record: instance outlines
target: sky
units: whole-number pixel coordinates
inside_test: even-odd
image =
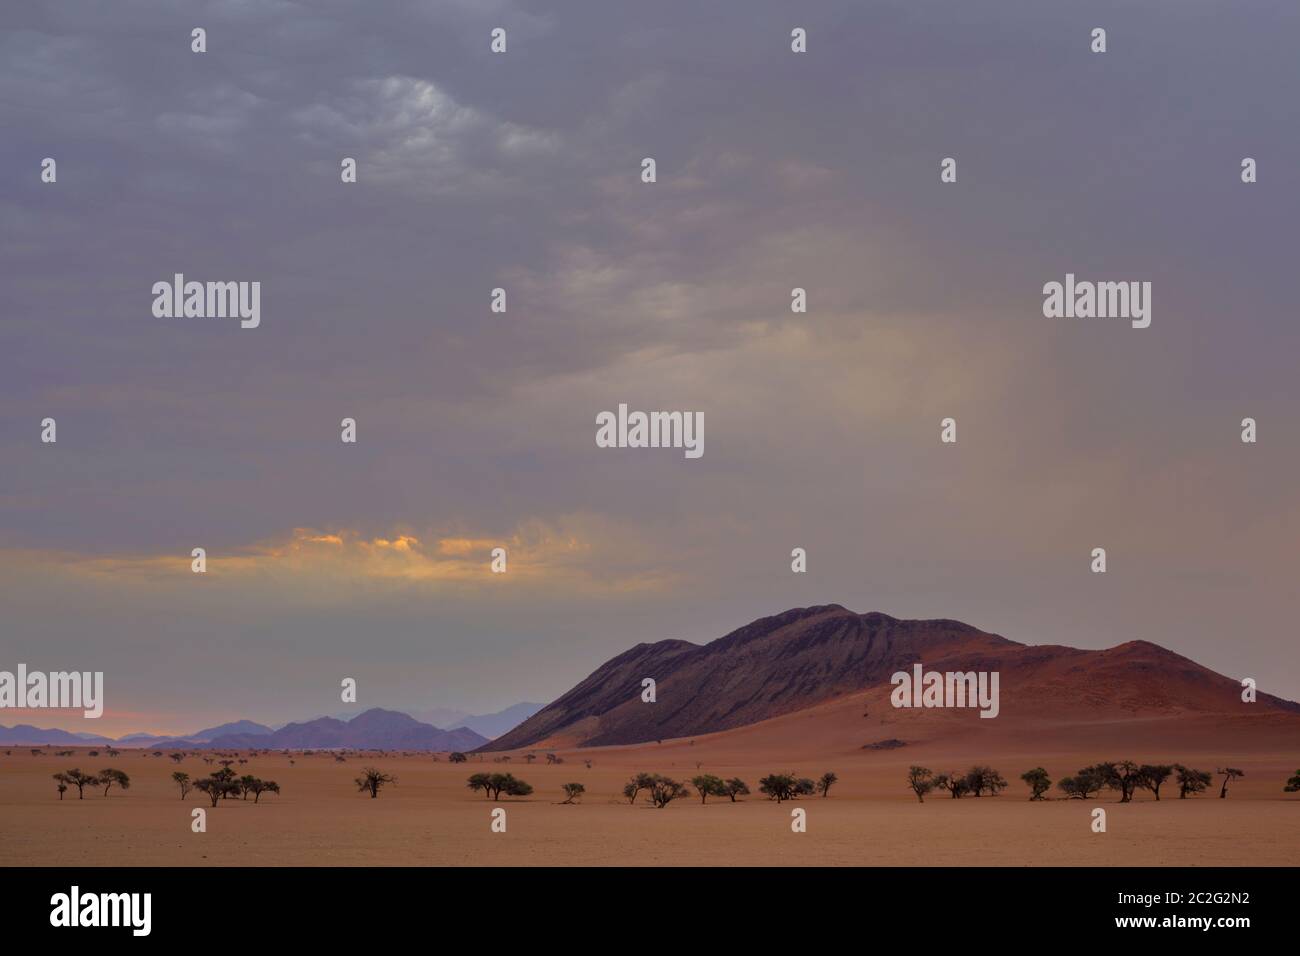
[[[0,29],[0,669],[104,671],[106,714],[93,722],[65,710],[0,718],[99,733],[184,732],[238,717],[274,723],[341,711],[340,680],[356,679],[359,706],[490,712],[523,700],[550,700],[632,644],[674,637],[702,643],[785,608],[831,603],[908,618],[954,618],[1022,642],[1101,648],[1145,638],[1288,699],[1300,699],[1297,319],[1295,313],[1300,6],[1281,2],[846,2],[572,3],[225,0],[194,4],[125,1],[10,5]],[[1043,317],[1043,286],[1070,273],[1083,279],[1152,282],[1152,323]],[[705,452],[596,447],[596,414],[619,407],[702,412]],[[262,322],[153,316],[151,287],[179,272],[196,281],[260,281]],[[1258,183],[1241,182],[1242,157],[1257,159]],[[507,549],[507,573],[489,570],[492,548]],[[357,159],[357,183],[341,183],[342,158]],[[1257,419],[1258,442],[1240,441],[1242,418]],[[807,289],[808,312],[790,311],[793,287]],[[1090,52],[1092,28],[1107,29],[1107,52]],[[807,549],[808,573],[791,573],[794,547]],[[357,443],[340,441],[342,418],[357,420]],[[957,159],[957,182],[940,182],[943,158]],[[793,28],[807,30],[807,53],[790,51]],[[42,158],[57,160],[57,182],[41,182]],[[1107,573],[1090,571],[1095,547],[1107,549]],[[957,442],[939,441],[945,417],[957,420]],[[657,182],[641,182],[642,158],[655,158]],[[193,548],[207,552],[207,573],[191,573]],[[190,51],[196,26],[207,30],[207,53]],[[44,418],[57,420],[57,442],[40,441]],[[495,27],[506,29],[506,53],[488,48]],[[508,293],[504,315],[489,308],[496,287]]]

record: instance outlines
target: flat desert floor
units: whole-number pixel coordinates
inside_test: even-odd
[[[704,865],[1008,865],[1293,865],[1300,854],[1300,797],[1281,790],[1300,762],[1289,747],[1232,760],[1247,775],[1231,784],[1228,800],[1217,799],[1218,780],[1207,794],[1182,801],[1168,782],[1159,803],[1146,791],[1124,806],[1112,792],[1086,801],[1056,799],[1032,804],[1018,775],[1041,763],[1055,780],[1099,759],[1180,762],[1210,770],[1223,763],[1222,753],[1147,753],[1124,747],[1051,753],[1004,740],[1000,753],[973,754],[966,744],[946,752],[940,743],[890,752],[844,751],[796,761],[775,752],[767,759],[735,734],[627,748],[559,750],[563,764],[495,762],[490,754],[458,766],[428,755],[349,755],[343,764],[328,754],[256,756],[238,770],[280,782],[282,795],[264,795],[260,803],[225,799],[215,810],[199,792],[182,801],[170,776],[178,768],[198,777],[211,768],[192,755],[181,764],[129,750],[116,757],[31,755],[26,747],[0,753],[0,860],[6,865],[408,865]],[[840,778],[828,798],[810,797],[779,805],[757,794],[739,800],[685,798],[659,810],[618,796],[626,779],[640,770],[687,780],[698,773],[743,777],[756,792],[758,778],[776,770],[812,777],[833,770]],[[906,769],[914,761],[941,771],[987,762],[1011,782],[1002,796],[958,799],[934,793],[921,805],[905,786]],[[51,774],[74,766],[91,773],[112,765],[131,774],[131,789],[58,798]],[[466,777],[477,771],[509,771],[536,787],[532,797],[492,801],[465,788]],[[368,764],[397,775],[398,783],[373,800],[351,781]],[[562,783],[583,782],[587,791],[577,805],[560,805]],[[1091,832],[1091,810],[1101,805],[1108,813],[1106,834]],[[208,807],[206,833],[191,832],[191,810]],[[807,810],[807,832],[791,832],[791,807]],[[505,807],[507,832],[491,833],[491,809]]]

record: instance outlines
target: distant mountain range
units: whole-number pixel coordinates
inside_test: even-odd
[[[416,720],[405,713],[377,708],[373,708],[345,721],[330,716],[299,723],[291,723],[277,730],[261,727],[262,732],[221,734],[205,741],[178,739],[159,742],[158,747],[203,747],[213,749],[384,749],[438,751],[472,750],[488,742],[488,738],[464,727],[446,730]]]
[[[1097,652],[1052,645],[1025,645],[953,620],[902,620],[880,613],[859,614],[838,605],[794,609],[758,620],[703,646],[677,639],[638,645],[608,661],[558,699],[481,749],[499,751],[541,746],[592,746],[642,743],[725,731],[818,706],[826,701],[869,690],[890,689],[890,676],[921,661],[927,670],[1000,672],[1002,723],[1022,719],[1031,724],[1149,717],[1300,715],[1300,704],[1259,692],[1256,703],[1242,704],[1240,683],[1155,644],[1138,640]],[[656,680],[656,702],[642,702],[642,679]]]
[[[239,720],[198,731],[182,738],[196,742],[207,741],[230,734],[270,734],[273,728],[248,720]],[[151,746],[164,741],[177,738],[164,735],[132,734],[120,738],[116,741],[119,746]]]
[[[44,729],[25,724],[19,724],[12,727],[0,726],[0,745],[28,745],[32,746],[64,744],[73,746],[100,745],[116,745],[117,742],[109,738],[88,734],[73,733],[56,729]]]
[[[210,749],[397,749],[434,751],[473,750],[536,711],[543,705],[523,703],[493,714],[470,718],[450,731],[400,712],[374,708],[349,718],[323,717],[274,729],[252,721],[241,720],[210,727],[182,737],[133,733],[117,739],[92,734],[40,728],[24,724],[8,728],[0,726],[0,745],[51,745]]]
[[[273,729],[247,720],[224,724],[179,739],[133,734],[118,740],[27,726],[0,729],[0,744],[146,746],[152,748],[280,749],[503,750],[638,744],[730,731],[800,713],[802,730],[827,741],[841,732],[824,720],[829,708],[872,715],[872,732],[880,735],[851,744],[856,751],[875,739],[897,737],[903,725],[920,734],[920,724],[944,710],[915,712],[905,726],[888,701],[891,675],[921,663],[927,671],[997,672],[1000,677],[1000,713],[997,721],[974,720],[985,732],[1021,730],[1031,738],[1049,728],[1078,728],[1085,736],[1143,721],[1164,721],[1165,726],[1217,728],[1276,739],[1300,738],[1300,704],[1260,692],[1253,703],[1242,702],[1240,682],[1148,641],[1136,640],[1103,650],[1023,644],[954,620],[901,620],[882,613],[858,613],[835,604],[791,610],[755,621],[703,646],[678,639],[639,644],[607,662],[546,707],[525,703],[477,719],[447,710],[416,711],[416,715],[375,708],[356,715],[326,716]],[[656,702],[642,702],[642,680],[656,681]],[[859,722],[844,739],[868,728]]]
[[[422,711],[409,711],[410,715],[418,720],[444,727],[463,727],[469,729],[490,739],[495,738],[507,732],[543,708],[543,703],[520,703],[491,714],[475,716],[463,712],[441,709]]]

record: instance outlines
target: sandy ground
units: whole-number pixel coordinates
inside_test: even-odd
[[[890,752],[844,751],[824,741],[797,741],[797,719],[712,737],[627,748],[562,751],[563,765],[494,763],[491,755],[458,766],[423,755],[351,755],[341,764],[330,755],[253,757],[240,771],[279,781],[284,793],[209,807],[206,834],[191,833],[191,810],[210,803],[196,792],[183,802],[170,778],[176,764],[129,750],[114,758],[32,756],[26,747],[0,753],[0,861],[7,865],[666,865],[1293,865],[1300,856],[1300,795],[1282,793],[1283,782],[1300,767],[1300,746],[1271,749],[1265,734],[1254,752],[1230,761],[1247,772],[1222,801],[1213,794],[1179,801],[1172,785],[1159,803],[1144,791],[1133,804],[1120,805],[1114,793],[1090,800],[1030,803],[1019,773],[1041,763],[1056,779],[1100,758],[1176,761],[1211,770],[1224,761],[1221,751],[1144,752],[1134,746],[1049,753],[1041,740],[988,739],[975,751],[969,739],[942,740]],[[792,804],[807,810],[807,833],[791,832],[791,804],[777,805],[756,794],[740,801],[684,799],[662,809],[629,804],[617,794],[633,771],[661,772],[684,780],[700,772],[743,777],[755,791],[759,776],[788,769],[813,778],[830,769],[841,777],[828,798],[803,798]],[[963,769],[975,761],[993,764],[1012,784],[1003,796],[956,800],[937,793],[920,805],[905,785],[906,766],[916,761],[937,770]],[[91,772],[113,765],[131,774],[132,789],[58,798],[51,774],[75,766]],[[464,787],[470,772],[510,771],[536,787],[533,797],[492,802]],[[400,782],[373,801],[351,782],[367,763],[397,775]],[[579,805],[559,805],[563,782],[583,782],[588,790]],[[1108,811],[1108,833],[1095,835],[1089,826],[1095,805]],[[507,811],[507,833],[490,832],[490,810],[499,805]],[[196,777],[209,768],[192,755],[178,767]],[[821,754],[797,761],[788,757],[798,752]]]

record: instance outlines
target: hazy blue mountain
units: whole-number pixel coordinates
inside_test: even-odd
[[[406,712],[416,719],[420,721],[442,727],[468,726],[467,721],[474,717],[470,712],[452,708],[435,707],[427,709],[408,709]]]
[[[135,733],[116,739],[102,736],[22,724],[9,728],[0,725],[0,745],[49,745],[149,747],[179,748],[205,746],[234,749],[327,749],[331,748],[427,750],[431,751],[472,750],[489,741],[488,733],[462,724],[448,731],[400,712],[374,708],[347,718],[323,717],[301,722],[293,722],[276,729],[243,719],[207,728],[186,736]],[[499,713],[471,719],[496,734],[506,731],[538,709],[541,705],[520,704]]]
[[[326,717],[291,723],[269,732],[224,734],[207,740],[174,739],[167,742],[167,746],[223,749],[371,749],[436,751],[471,750],[487,742],[486,737],[464,727],[446,730],[416,720],[405,713],[377,708],[372,708],[347,721]]]
[[[492,739],[503,735],[542,709],[546,704],[523,702],[492,714],[467,717],[460,721],[462,725],[487,738]]]
[[[222,736],[234,734],[263,735],[273,733],[272,728],[252,721],[241,719],[201,730],[189,735],[187,739],[200,740],[210,740]]]
[[[68,744],[82,746],[89,744],[108,745],[115,742],[109,738],[69,732],[56,729],[43,729],[30,725],[20,724],[10,728],[0,726],[0,744],[38,746],[46,744]]]

